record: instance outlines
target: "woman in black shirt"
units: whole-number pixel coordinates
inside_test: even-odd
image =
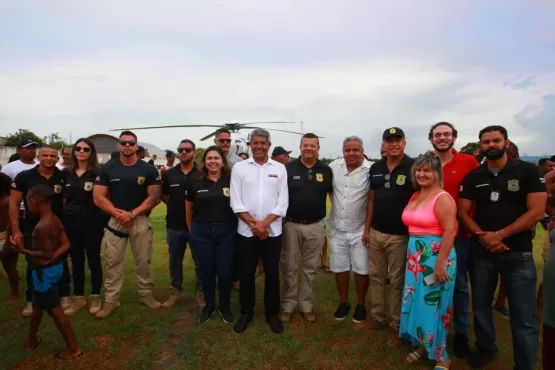
[[[102,270],[100,256],[100,249],[106,218],[95,205],[92,196],[94,184],[98,169],[97,153],[93,142],[86,138],[82,138],[77,141],[72,150],[70,166],[63,171],[65,188],[64,195],[65,199],[64,208],[64,227],[71,244],[70,251],[73,271],[74,293],[71,308],[64,312],[68,315],[72,315],[87,305],[84,295],[85,281],[85,256],[87,260],[91,274],[92,291],[89,300],[89,313],[94,316],[101,308],[100,290],[102,283]]]
[[[216,283],[216,275],[218,279],[219,299],[219,312],[225,323],[231,323],[233,319],[230,304],[230,299],[232,284],[234,241],[236,233],[236,217],[230,206],[230,175],[231,171],[224,154],[218,146],[212,146],[205,150],[197,175],[188,184],[186,195],[186,216],[191,234],[191,245],[199,259],[200,270],[206,305],[199,318],[199,322],[207,322],[216,311],[215,299]]]

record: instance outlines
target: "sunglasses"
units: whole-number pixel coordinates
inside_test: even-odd
[[[194,150],[191,148],[177,148],[177,152],[180,153],[184,152],[189,153],[190,153]]]
[[[227,144],[231,143],[232,139],[218,139],[218,140],[220,144],[229,143]]]
[[[74,149],[77,152],[81,152],[88,153],[92,150],[88,147],[75,146]]]
[[[119,144],[122,146],[127,146],[125,145],[134,146],[136,145],[136,141],[129,141],[123,140],[119,140]]]

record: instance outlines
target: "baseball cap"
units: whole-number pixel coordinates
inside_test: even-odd
[[[144,152],[146,150],[143,146],[139,146],[137,152],[138,153]]]
[[[173,157],[177,156],[176,155],[173,151],[169,150],[166,153],[166,158]]]
[[[26,148],[30,146],[39,146],[39,143],[36,142],[29,138],[23,138],[19,143],[18,148]]]
[[[276,147],[275,147],[272,153],[272,157],[274,157],[278,155],[287,154],[289,154],[293,151],[286,151],[282,146],[278,146]]]
[[[395,136],[403,138],[405,137],[403,130],[397,127],[391,127],[393,128],[386,129],[383,134],[382,139],[385,140],[391,137]]]

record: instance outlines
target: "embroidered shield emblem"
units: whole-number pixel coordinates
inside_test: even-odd
[[[404,185],[406,181],[406,176],[404,175],[398,175],[396,179],[396,184],[399,185]]]
[[[54,191],[57,195],[58,194],[62,193],[62,185],[54,185]]]
[[[230,197],[230,189],[226,187],[227,188],[223,188],[223,192],[224,196],[229,197]]]
[[[139,185],[143,185],[145,182],[145,177],[139,176],[137,180],[137,182]]]
[[[507,184],[507,186],[508,190],[512,192],[516,192],[520,189],[519,185],[519,181],[517,180],[509,180]]]
[[[324,178],[323,179],[323,174],[321,173],[317,173],[316,176],[316,180],[319,182],[323,182]]]
[[[84,190],[87,191],[92,191],[93,187],[93,183],[91,182],[85,182],[84,186]]]
[[[389,130],[390,134],[395,134],[396,133],[396,129],[394,128],[392,128]]]

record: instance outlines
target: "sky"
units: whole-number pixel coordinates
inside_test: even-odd
[[[496,1],[303,0],[166,1],[116,0],[75,1],[71,0],[0,0],[0,137],[24,127],[42,136],[55,131],[69,140],[124,127],[262,121],[292,121],[296,123],[264,126],[300,132],[301,120],[305,131],[321,135],[321,156],[340,156],[344,137],[355,135],[362,137],[367,155],[377,157],[384,129],[401,126],[407,137],[407,154],[416,155],[431,147],[426,136],[432,123],[450,121],[460,130],[456,148],[476,139],[481,128],[494,124],[504,125],[523,155],[555,154],[555,6],[554,0]],[[211,129],[180,128],[136,131],[140,140],[165,149],[175,149],[181,139],[188,138],[205,147],[212,143],[197,141]],[[271,141],[298,154],[299,136],[273,132]]]

